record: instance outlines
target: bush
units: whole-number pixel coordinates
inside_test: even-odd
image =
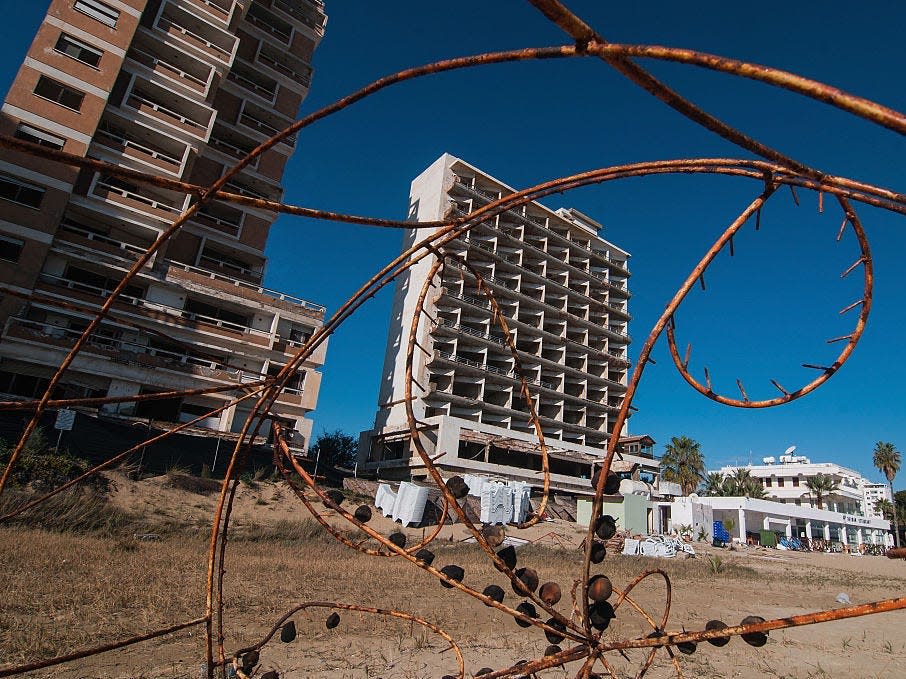
[[[85,472],[90,467],[86,460],[72,456],[67,449],[55,454],[51,448],[42,429],[38,427],[29,438],[18,459],[10,477],[13,485],[22,487],[30,485],[40,490],[48,490],[59,486]],[[0,439],[0,467],[5,466],[11,458],[15,445]]]

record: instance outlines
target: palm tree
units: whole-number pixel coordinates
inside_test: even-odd
[[[683,495],[687,496],[695,490],[704,477],[704,463],[699,443],[685,436],[672,437],[670,443],[666,446],[664,455],[661,460],[661,468],[663,472],[663,478],[667,481],[678,483],[682,490]]]
[[[748,498],[757,499],[761,499],[765,498],[767,494],[761,482],[757,479],[751,476],[745,483],[741,490],[742,495]]]
[[[704,480],[703,494],[707,496],[718,497],[725,495],[725,478],[720,472],[711,472]]]
[[[892,443],[879,441],[876,445],[873,452],[873,463],[876,468],[884,474],[887,479],[891,489],[891,494],[893,494],[892,484],[895,477],[901,466],[901,456]],[[899,531],[897,513],[893,513],[895,545],[899,548]]]
[[[759,499],[764,498],[766,494],[760,481],[754,477],[752,477],[749,469],[741,468],[737,468],[732,476],[726,479],[726,491],[724,495]]]
[[[811,494],[815,497],[818,508],[823,510],[823,501],[825,497],[839,490],[839,481],[834,480],[832,476],[819,473],[814,476],[807,479],[805,484]]]
[[[885,498],[881,498],[875,501],[875,505],[874,507],[875,511],[881,514],[883,518],[890,519],[894,514],[894,504]]]

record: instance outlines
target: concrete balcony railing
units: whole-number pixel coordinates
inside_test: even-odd
[[[84,229],[78,225],[64,218],[57,233],[57,238],[68,243],[72,243],[85,249],[89,252],[95,252],[99,251],[113,256],[123,261],[128,267],[145,252],[145,248]]]
[[[201,268],[173,261],[169,261],[167,277],[179,280],[192,281],[208,287],[212,287],[265,304],[279,306],[287,310],[295,312],[304,311],[322,318],[326,310],[324,306],[290,295],[273,290],[253,283]]]
[[[292,0],[274,0],[272,7],[279,9],[289,16],[318,32],[323,32],[325,16],[313,10],[306,11],[303,4],[290,2]]]
[[[173,80],[186,87],[201,94],[206,94],[215,70],[207,65],[207,75],[203,78],[201,68],[196,68],[194,74],[189,72],[185,67],[181,67],[164,59],[159,55],[152,54],[134,44],[129,50],[128,57],[143,65],[153,72]]]
[[[233,322],[217,318],[137,297],[121,294],[114,305],[119,311],[128,312],[142,318],[155,320],[165,324],[171,324],[193,330],[207,331],[221,337],[242,343],[255,345],[269,349],[272,344],[270,333]],[[39,276],[40,282],[54,287],[67,289],[76,297],[84,296],[87,302],[97,298],[108,298],[113,290],[95,286],[68,278],[42,272]]]
[[[256,60],[261,64],[299,84],[307,88],[311,86],[311,70],[298,70],[283,62],[263,50],[258,53]]]
[[[203,122],[182,114],[153,99],[143,90],[133,88],[125,99],[124,104],[129,107],[152,118],[189,133],[201,140],[206,140],[208,136],[211,118]],[[174,101],[179,99],[174,97]]]
[[[96,333],[89,336],[83,350],[88,353],[103,356],[117,363],[152,369],[162,368],[226,382],[245,383],[253,382],[268,377],[263,374],[231,367],[212,359],[188,352],[178,352],[156,348]],[[81,335],[81,331],[11,316],[6,322],[2,335],[4,339],[15,339],[38,342],[63,349],[69,349]],[[303,393],[303,388],[284,387],[283,393],[299,398]]]
[[[230,70],[226,78],[236,83],[246,90],[258,96],[270,104],[275,103],[277,91],[275,86],[266,85],[255,81],[248,77],[241,74],[235,68]]]
[[[253,5],[253,9],[246,13],[245,20],[261,30],[275,37],[280,41],[288,45],[291,43],[292,33],[292,28],[287,29],[276,25],[274,22],[268,20],[263,10],[260,10],[258,5]]]
[[[165,223],[170,223],[180,215],[184,209],[185,203],[178,206],[173,204],[167,199],[148,193],[138,193],[113,183],[105,178],[96,178],[88,194],[119,206],[133,212],[138,212]]]
[[[277,134],[280,130],[264,121],[243,110],[238,119],[238,123],[255,131],[263,135],[268,138]],[[291,147],[295,147],[298,135],[294,134],[283,139],[281,143],[284,143]]]
[[[125,136],[122,132],[99,128],[95,136],[95,141],[101,145],[120,152],[124,156],[134,159],[142,163],[168,172],[177,176],[181,175],[188,150],[187,145],[181,158],[159,149],[155,149]]]
[[[229,26],[235,4],[232,0],[187,0],[190,5],[205,12],[209,16],[213,17]]]
[[[172,3],[168,3],[167,7],[157,20],[156,27],[161,31],[177,40],[188,44],[226,64],[231,64],[237,38],[223,30],[217,29],[212,25],[197,20],[197,27],[190,28],[184,25],[186,12],[182,11],[178,14],[169,10],[173,9]],[[210,33],[216,33],[218,42],[214,42],[214,35],[200,35],[201,26],[210,26]]]

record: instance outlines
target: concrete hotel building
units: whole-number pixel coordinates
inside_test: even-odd
[[[601,458],[627,386],[628,253],[598,236],[601,225],[574,209],[551,210],[537,202],[504,213],[444,247],[446,253],[459,256],[477,269],[491,288],[511,330],[550,452],[553,487],[565,492],[590,493],[589,479],[594,462]],[[540,454],[510,353],[472,274],[448,258],[426,301],[415,352],[413,410],[425,428],[424,439],[432,455],[442,455],[437,463],[447,472],[485,474],[539,484]],[[374,430],[361,433],[358,469],[391,479],[424,478],[425,469],[409,439],[404,403],[406,339],[418,296],[433,262],[427,258],[408,271],[396,289]],[[465,214],[514,190],[461,159],[445,154],[412,182],[409,217],[422,221],[441,219],[452,208]],[[656,474],[657,466],[649,447],[625,458]],[[426,232],[412,229],[403,240],[407,248]]]
[[[3,105],[0,132],[68,152],[202,185],[213,183],[238,158],[294,119],[310,85],[312,53],[322,36],[326,19],[320,0],[53,0]],[[209,204],[158,252],[123,295],[65,376],[58,397],[115,396],[253,380],[278,371],[297,345],[323,323],[324,307],[262,287],[265,242],[274,217],[270,213],[223,203]],[[99,306],[135,260],[189,203],[186,196],[5,151],[0,161],[0,299],[0,392],[28,399],[41,393],[54,369]],[[292,420],[306,441],[312,425],[305,415],[315,407],[326,346],[322,345],[281,396],[274,411]],[[282,197],[281,176],[296,141],[292,139],[267,152],[226,186],[229,191],[277,200]],[[122,404],[120,415],[184,422],[223,402],[227,395]],[[245,410],[234,407],[205,422],[207,428],[228,432],[242,423]]]

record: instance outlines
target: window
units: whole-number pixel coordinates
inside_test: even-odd
[[[84,93],[72,89],[57,81],[42,75],[39,79],[34,91],[37,96],[47,99],[75,111],[79,111],[82,105],[84,98]]]
[[[4,260],[12,262],[17,262],[21,253],[22,249],[24,245],[24,241],[3,235],[0,235],[0,260]]]
[[[59,150],[65,146],[66,139],[49,133],[24,123],[19,123],[14,135],[17,138]]]
[[[764,481],[765,487],[772,487],[772,479],[770,478],[765,478]]]
[[[800,479],[797,477],[793,477],[792,479],[792,483],[793,487],[799,487],[800,483]]]
[[[777,486],[780,487],[784,487],[784,478],[782,477],[778,477],[777,480]]]
[[[45,191],[42,187],[35,186],[5,175],[0,175],[0,199],[3,199],[33,208],[39,208]]]
[[[96,69],[104,53],[64,33],[61,33],[55,46],[55,51],[75,59]]]
[[[75,0],[74,9],[110,27],[115,28],[119,15],[119,11],[97,0]]]

